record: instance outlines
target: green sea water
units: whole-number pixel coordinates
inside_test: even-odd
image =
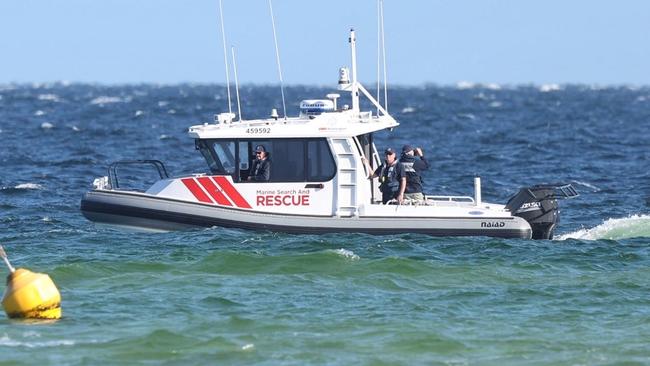
[[[74,230],[52,233],[50,240],[7,248],[15,264],[35,270],[50,274],[62,292],[64,317],[58,321],[34,321],[0,320],[0,358],[3,364],[60,364],[77,365],[116,364],[267,364],[271,365],[340,364],[386,365],[435,364],[447,365],[598,364],[647,364],[650,360],[650,253],[647,239],[535,241],[491,239],[454,239],[409,235],[378,237],[362,235],[295,236],[215,229],[177,233],[155,234],[125,233],[104,229],[95,233]]]

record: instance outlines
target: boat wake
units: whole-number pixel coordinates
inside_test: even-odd
[[[601,224],[595,227],[588,229],[581,229],[577,231],[558,236],[557,240],[576,239],[592,240],[605,239],[617,240],[621,239],[639,237],[650,237],[650,215],[633,215],[626,218],[611,218],[606,220]]]

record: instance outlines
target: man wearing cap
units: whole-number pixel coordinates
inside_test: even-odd
[[[419,201],[423,201],[424,199],[422,184],[422,179],[420,175],[420,172],[429,168],[429,164],[424,157],[421,148],[414,148],[410,145],[403,145],[402,152],[397,168],[397,177],[400,183],[399,193],[398,191],[397,199],[400,204],[406,199]],[[420,159],[415,159],[417,155]]]
[[[372,179],[378,176],[380,184],[380,190],[382,193],[382,203],[385,204],[389,201],[396,198],[399,190],[399,182],[396,175],[397,167],[397,161],[395,152],[391,148],[387,148],[384,153],[385,159],[383,163],[373,172],[366,158],[362,156],[362,160],[366,167],[369,173],[368,179]]]
[[[255,149],[256,159],[254,160],[249,172],[248,181],[269,181],[270,177],[271,161],[268,157],[268,153],[266,149],[263,145],[258,145]]]

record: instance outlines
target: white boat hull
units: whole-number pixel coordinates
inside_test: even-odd
[[[156,196],[144,193],[108,190],[94,190],[85,194],[81,203],[81,210],[85,217],[92,221],[99,223],[145,229],[170,231],[195,227],[221,227],[305,234],[356,232],[382,235],[408,233],[419,233],[437,236],[481,236],[530,239],[532,234],[530,225],[522,218],[513,216],[447,217],[424,216],[366,215],[347,217],[308,215],[304,214],[269,213],[229,207],[223,207]]]

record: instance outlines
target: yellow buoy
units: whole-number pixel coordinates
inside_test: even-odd
[[[2,246],[0,246],[0,255],[8,266],[11,273],[7,278],[7,286],[2,300],[2,304],[7,315],[11,318],[59,319],[61,316],[61,297],[59,292],[52,280],[47,274],[35,273],[25,269],[20,268],[15,270],[10,264]]]

